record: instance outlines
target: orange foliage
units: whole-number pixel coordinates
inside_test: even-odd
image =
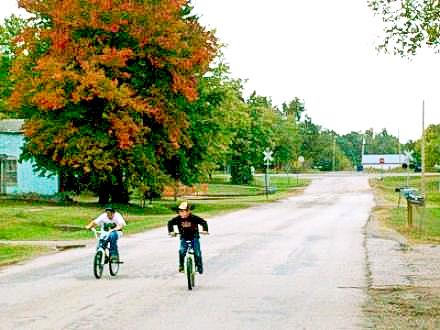
[[[13,109],[37,109],[25,126],[25,135],[33,140],[28,149],[36,154],[43,154],[60,164],[89,171],[96,169],[109,169],[116,163],[111,154],[102,152],[110,145],[126,150],[146,143],[146,134],[157,128],[163,131],[163,141],[156,142],[155,151],[157,155],[169,155],[183,143],[188,143],[183,133],[188,125],[185,114],[176,104],[177,97],[182,96],[191,102],[197,99],[197,77],[203,76],[217,52],[218,47],[215,37],[196,22],[182,17],[182,7],[188,5],[190,0],[18,0],[19,6],[32,13],[40,14],[50,22],[50,27],[29,27],[14,41],[19,46],[11,73],[11,78],[16,86],[8,102]],[[90,127],[100,127],[106,135],[102,142],[85,135],[69,120],[76,117],[81,124],[89,117],[97,121]],[[59,128],[50,130],[52,118],[69,118]],[[37,55],[43,41],[50,45],[46,53]],[[150,81],[149,75],[155,77],[156,70],[165,81]],[[70,111],[79,111],[78,116],[64,114]],[[139,83],[139,77],[146,80]]]

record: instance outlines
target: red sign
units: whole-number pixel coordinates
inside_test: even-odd
[[[384,158],[380,158],[379,161],[380,164],[384,164],[385,163]]]

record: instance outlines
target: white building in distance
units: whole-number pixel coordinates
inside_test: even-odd
[[[363,154],[362,157],[362,165],[364,169],[373,169],[388,170],[397,168],[401,168],[403,163],[409,164],[409,157],[404,154],[371,154],[367,155]]]

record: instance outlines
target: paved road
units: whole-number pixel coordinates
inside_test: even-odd
[[[361,306],[366,296],[364,288],[366,284],[364,238],[363,229],[373,205],[373,198],[365,176],[324,177],[315,179],[303,195],[286,200],[209,219],[211,235],[202,239],[206,273],[198,278],[198,287],[190,293],[186,288],[183,275],[177,273],[177,239],[168,238],[163,228],[121,240],[122,256],[125,262],[118,277],[114,278],[107,276],[100,280],[93,279],[91,265],[93,247],[68,251],[54,255],[39,258],[27,264],[7,268],[0,272],[0,329],[191,329],[361,329],[362,321]]]

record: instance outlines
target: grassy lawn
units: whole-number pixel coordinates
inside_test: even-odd
[[[386,177],[382,180],[372,180],[371,183],[375,189],[376,195],[381,202],[376,213],[380,214],[379,219],[386,225],[398,231],[412,241],[417,242],[425,242],[440,243],[440,207],[439,176],[425,177],[426,201],[426,207],[416,207],[414,213],[414,223],[413,227],[409,227],[407,223],[407,206],[406,199],[402,197],[400,201],[400,208],[398,208],[399,199],[399,195],[395,190],[396,187],[401,187],[406,185],[406,177]],[[421,184],[420,177],[411,177],[409,180],[409,186],[420,190]]]
[[[102,212],[102,207],[97,204],[95,197],[89,195],[79,196],[77,201],[70,203],[57,203],[45,201],[4,199],[0,199],[0,240],[63,240],[92,239],[91,233],[83,229],[86,224]],[[307,185],[310,181],[304,180],[298,181],[280,177],[273,178],[272,182],[277,185],[276,193],[264,196],[264,179],[258,178],[254,184],[243,186],[228,184],[224,178],[220,177],[208,185],[208,190],[201,195],[181,197],[177,200],[189,199],[195,206],[195,213],[203,217],[207,217],[276,200],[291,195]],[[143,209],[135,198],[130,205],[115,205],[116,209],[121,212],[126,219],[128,224],[125,231],[126,234],[141,232],[149,229],[166,225],[167,221],[176,214],[171,209],[177,203],[172,199],[164,199],[148,204]],[[41,248],[30,247],[6,246],[0,249],[1,257],[7,262],[19,260],[33,253],[41,253]]]
[[[44,253],[50,251],[47,248],[39,246],[12,246],[8,245],[0,244],[0,266],[9,264],[23,260],[29,258],[38,254]]]

